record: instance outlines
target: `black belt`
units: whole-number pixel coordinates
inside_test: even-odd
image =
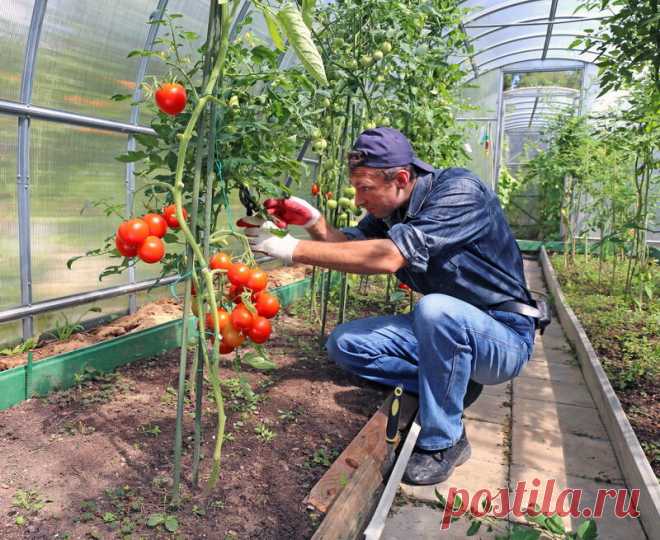
[[[538,308],[524,303],[513,301],[508,301],[489,308],[495,310],[515,313],[531,317],[537,319],[541,319],[542,315]]]
[[[533,300],[535,306],[515,301],[508,301],[491,307],[490,310],[496,310],[515,313],[525,316],[531,317],[535,319],[535,327],[543,334],[545,329],[551,322],[551,313],[548,304],[545,300]]]

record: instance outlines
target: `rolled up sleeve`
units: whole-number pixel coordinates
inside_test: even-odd
[[[388,233],[389,238],[392,240],[406,260],[411,270],[417,272],[425,272],[427,268],[429,256],[428,239],[423,231],[410,223],[400,223],[393,226]]]

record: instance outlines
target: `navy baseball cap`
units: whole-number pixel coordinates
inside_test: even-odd
[[[435,169],[430,165],[417,158],[408,139],[399,131],[390,127],[378,127],[363,131],[355,141],[352,151],[360,154],[361,158],[356,166],[361,166],[377,168],[388,168],[412,165],[419,171],[426,173],[432,173]]]

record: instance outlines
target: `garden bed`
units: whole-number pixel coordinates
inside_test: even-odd
[[[187,400],[184,420],[183,501],[178,510],[166,506],[170,491],[179,351],[134,363],[112,374],[84,373],[77,387],[0,412],[0,535],[2,539],[175,537],[188,538],[310,538],[321,517],[308,511],[303,501],[313,485],[383,401],[386,391],[376,386],[359,386],[327,359],[317,342],[318,323],[309,320],[306,300],[288,307],[276,320],[268,349],[279,369],[268,373],[245,370],[242,378],[226,364],[222,370],[230,436],[224,445],[221,478],[215,490],[207,497],[190,485],[193,423],[193,405]],[[208,477],[216,418],[213,405],[204,395],[202,479]],[[361,297],[351,303],[349,318],[383,312],[382,291],[377,298]],[[169,516],[168,526],[177,530],[172,535],[162,522]]]
[[[660,386],[660,301],[650,298],[640,310],[623,295],[623,284],[625,266],[620,263],[612,283],[612,266],[608,263],[603,267],[600,282],[598,278],[598,260],[593,257],[586,259],[579,255],[573,268],[566,268],[562,254],[551,258],[563,292],[571,307],[579,318],[594,348],[656,476],[660,476],[660,404],[658,397]],[[655,291],[660,284],[660,277],[655,271]]]
[[[69,339],[59,340],[52,337],[42,336],[36,348],[32,349],[33,360],[37,361],[106,341],[110,339],[156,326],[182,317],[182,297],[177,298],[168,298],[144,304],[133,314],[120,317],[101,325],[73,334]],[[304,265],[297,265],[292,267],[280,267],[269,271],[269,287],[274,288],[301,280],[311,271],[311,267]],[[28,352],[7,356],[0,356],[0,371],[7,370],[27,363]]]

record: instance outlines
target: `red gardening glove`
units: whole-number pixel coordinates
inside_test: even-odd
[[[297,197],[291,197],[287,199],[268,199],[263,203],[266,210],[272,217],[274,222],[281,228],[285,227],[292,224],[301,226],[306,228],[315,225],[319,220],[321,215],[319,211],[305,200]]]

